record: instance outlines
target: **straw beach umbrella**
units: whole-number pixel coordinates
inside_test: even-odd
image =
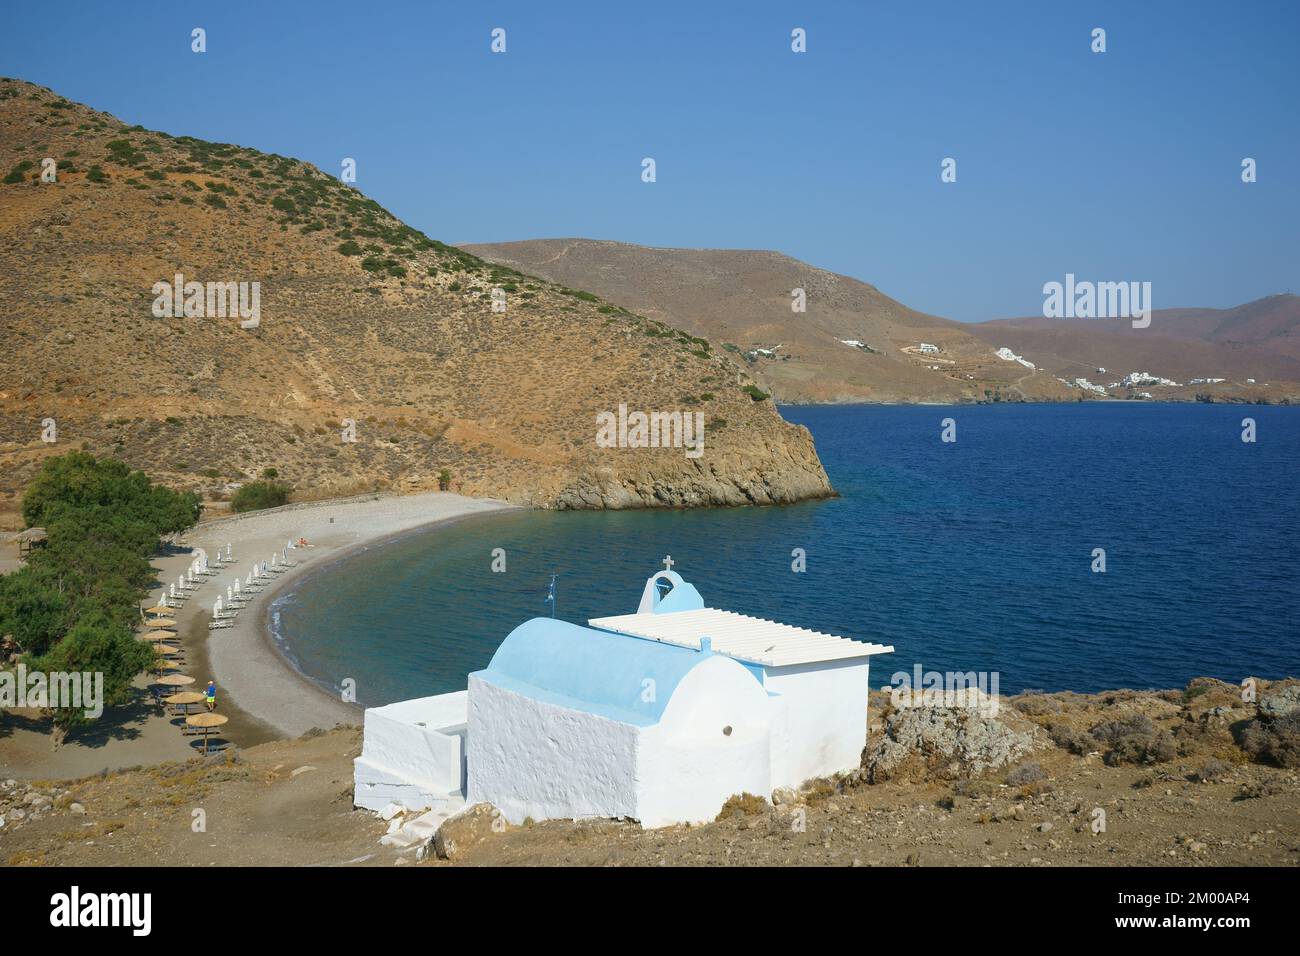
[[[201,703],[205,700],[205,695],[197,691],[180,691],[163,698],[163,702],[172,707],[179,708],[181,714],[189,716],[189,705]]]
[[[208,753],[208,737],[218,727],[226,723],[229,717],[214,713],[201,713],[192,715],[186,717],[186,724],[202,731],[204,746],[204,753]]]

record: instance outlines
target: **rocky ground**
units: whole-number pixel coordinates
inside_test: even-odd
[[[765,799],[739,794],[710,825],[644,831],[634,822],[602,820],[505,825],[484,805],[446,824],[430,844],[398,849],[378,842],[393,824],[351,807],[351,758],[360,753],[360,731],[350,726],[193,760],[57,783],[0,783],[0,862],[13,864],[468,865],[1083,865],[1296,866],[1300,858],[1300,681],[1255,684],[1256,700],[1245,700],[1239,687],[1201,678],[1182,691],[1032,694],[1003,699],[996,717],[963,708],[894,709],[884,695],[873,695],[871,741],[858,772]]]

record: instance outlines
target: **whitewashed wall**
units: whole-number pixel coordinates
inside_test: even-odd
[[[781,775],[772,781],[773,788],[798,786],[807,780],[858,768],[866,741],[869,666],[865,657],[858,663],[835,661],[766,669],[766,689],[781,694],[785,701],[788,739],[784,759],[774,760],[774,767]]]
[[[354,805],[378,811],[392,801],[411,810],[443,806],[458,802],[463,793],[465,764],[463,747],[468,705],[467,691],[403,701],[377,708],[366,708],[364,715],[362,754],[354,760]]]
[[[735,661],[719,655],[705,659],[680,681],[664,711],[660,723],[646,732],[638,768],[638,818],[643,826],[651,828],[683,822],[701,823],[714,820],[723,804],[731,795],[746,792],[765,797],[772,791],[770,768],[769,697],[752,674]],[[730,735],[723,734],[723,727],[731,727]]]
[[[535,820],[592,817],[635,817],[637,812],[636,765],[641,729],[617,721],[563,707],[495,686],[472,674],[469,679],[468,794],[468,803],[487,802],[498,808],[509,823],[518,824],[530,817]]]

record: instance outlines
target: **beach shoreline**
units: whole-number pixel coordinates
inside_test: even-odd
[[[361,723],[362,708],[334,695],[294,664],[274,638],[270,622],[274,602],[310,575],[326,571],[362,551],[476,515],[518,509],[496,499],[474,499],[443,491],[404,496],[379,496],[307,503],[286,509],[229,516],[201,523],[181,537],[180,545],[204,549],[211,558],[229,543],[234,545],[234,559],[228,574],[217,574],[210,588],[201,588],[177,614],[178,626],[202,652],[212,674],[192,675],[204,682],[209,676],[217,681],[219,710],[234,709],[251,719],[249,726],[262,725],[253,735],[258,743],[275,735],[292,738],[311,729]],[[254,561],[268,560],[290,541],[306,538],[310,546],[289,551],[292,566],[278,574],[239,614],[232,628],[207,630],[212,603],[238,573],[243,580]]]
[[[410,495],[376,494],[293,504],[281,508],[216,517],[190,528],[151,560],[159,581],[142,599],[141,607],[156,604],[159,588],[166,590],[187,571],[200,547],[214,560],[217,548],[233,543],[235,561],[223,573],[195,580],[197,588],[174,612],[176,639],[185,654],[181,671],[195,679],[190,689],[202,690],[211,677],[217,684],[217,711],[229,719],[214,740],[243,748],[299,736],[310,729],[362,723],[363,708],[340,699],[295,666],[273,638],[269,619],[272,603],[315,573],[326,572],[359,552],[476,515],[519,510],[518,505],[437,491]],[[203,752],[200,740],[181,735],[182,718],[161,713],[148,696],[154,676],[141,673],[132,682],[134,690],[130,703],[107,709],[102,718],[74,731],[59,749],[51,749],[49,720],[36,711],[11,712],[0,729],[0,763],[7,775],[19,780],[76,779],[106,772],[183,760]],[[301,537],[313,546],[289,552],[296,565],[274,576],[238,615],[233,628],[210,630],[212,604],[239,575],[242,582],[255,561],[267,560]]]

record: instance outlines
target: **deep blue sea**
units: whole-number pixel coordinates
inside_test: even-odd
[[[498,643],[518,622],[550,611],[543,602],[551,573],[558,573],[558,616],[570,620],[635,611],[644,581],[670,553],[676,570],[698,587],[707,604],[897,647],[894,654],[873,658],[872,686],[882,686],[897,670],[997,671],[1002,691],[1181,687],[1192,677],[1209,675],[1236,682],[1249,675],[1273,678],[1300,673],[1300,407],[1085,402],[1063,405],[785,407],[782,415],[809,428],[840,498],[785,507],[591,513],[516,513],[472,519],[369,549],[314,574],[276,602],[273,614],[282,648],[305,673],[330,687],[351,676],[365,705],[465,688],[467,672],[485,667]],[[941,420],[956,419],[957,442],[941,442]],[[506,573],[491,572],[492,549],[506,551]],[[1257,422],[1257,442],[1241,441],[1244,417]],[[794,548],[806,551],[807,572],[791,571]],[[1105,549],[1106,572],[1093,572],[1095,548]]]

